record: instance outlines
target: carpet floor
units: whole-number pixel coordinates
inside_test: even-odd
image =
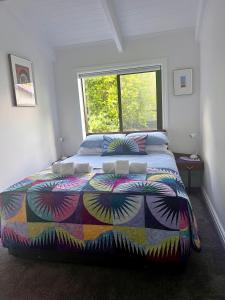
[[[0,247],[0,300],[41,299],[71,299],[78,300],[82,299],[95,300],[131,299],[172,300],[196,300],[200,299],[207,300],[219,300],[225,299],[225,252],[216,231],[208,212],[203,199],[200,194],[192,194],[191,199],[199,226],[202,242],[202,251],[199,253],[193,252],[185,270],[179,271],[175,268],[170,269],[150,267],[146,269],[133,267],[114,267],[86,265],[29,260],[24,258],[18,258],[8,254],[7,250]]]

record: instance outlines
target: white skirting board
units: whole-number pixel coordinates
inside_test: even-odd
[[[212,218],[215,224],[220,237],[225,250],[225,229],[223,227],[222,223],[220,221],[216,211],[215,210],[211,201],[204,187],[202,187],[202,192],[204,197],[206,201],[206,203]]]

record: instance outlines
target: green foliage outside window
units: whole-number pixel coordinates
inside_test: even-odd
[[[123,116],[123,129],[129,131],[155,129],[157,128],[157,111],[156,102],[156,77],[155,72],[147,72],[149,73],[130,74],[121,76],[121,96]]]
[[[123,130],[126,131],[157,129],[157,112],[156,89],[156,72],[149,72],[147,73],[143,73],[120,75],[120,87]],[[87,130],[89,133],[102,132],[116,132],[120,130],[119,117],[118,92],[117,79],[117,75],[108,75],[106,76],[101,76],[91,77],[83,79],[86,111],[87,117]]]
[[[117,84],[117,80],[115,75],[111,75],[109,76],[102,76],[90,77],[85,80],[85,95],[87,115],[87,120],[88,132],[92,133],[97,132],[110,132],[119,131],[119,126],[118,103]]]

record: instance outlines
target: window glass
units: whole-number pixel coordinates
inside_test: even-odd
[[[86,120],[86,125],[88,133],[114,132],[119,132],[119,124],[118,103],[117,80],[116,75],[110,75],[108,76],[100,76],[85,78],[83,81],[83,88],[85,100]]]
[[[90,76],[81,78],[83,90],[83,98],[85,111],[86,133],[106,133],[119,132],[142,131],[146,131],[162,129],[162,108],[161,85],[161,71],[159,70],[153,71],[134,73]]]
[[[156,72],[146,72],[148,73],[129,74],[120,76],[121,98],[123,129],[126,131],[142,131],[150,129],[157,129],[157,106],[156,83]]]

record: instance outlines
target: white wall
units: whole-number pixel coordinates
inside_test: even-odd
[[[125,50],[122,54],[118,52],[113,43],[109,42],[96,43],[96,44],[58,49],[56,53],[56,65],[55,65],[57,89],[57,94],[59,106],[59,117],[61,129],[61,134],[65,139],[63,144],[64,154],[73,154],[78,148],[82,140],[82,135],[80,109],[77,84],[76,79],[76,71],[83,67],[98,67],[122,64],[126,64],[160,58],[167,58],[168,75],[169,115],[169,122],[168,129],[172,150],[179,152],[194,152],[196,142],[192,141],[187,135],[192,132],[199,132],[199,48],[194,39],[194,34],[192,30],[185,30],[177,32],[169,32],[153,37],[144,37],[137,39],[129,40],[125,46]],[[193,68],[193,95],[183,96],[174,96],[173,91],[173,70],[179,68],[188,68]]]
[[[56,158],[55,136],[57,133],[57,128],[56,121],[57,117],[55,109],[55,89],[53,77],[53,66],[48,49],[40,43],[34,40],[27,32],[23,32],[23,27],[1,5],[0,16],[0,190],[30,174],[45,167]],[[10,73],[9,71],[8,52],[29,59],[33,62],[36,90],[38,105],[35,107],[16,107],[12,105],[13,99]]]
[[[202,153],[205,164],[204,187],[209,199],[211,200],[213,206],[224,229],[225,229],[225,142],[225,39],[224,35],[225,21],[225,0],[211,0],[207,2],[204,14],[200,36],[201,77],[201,121],[202,143]]]

